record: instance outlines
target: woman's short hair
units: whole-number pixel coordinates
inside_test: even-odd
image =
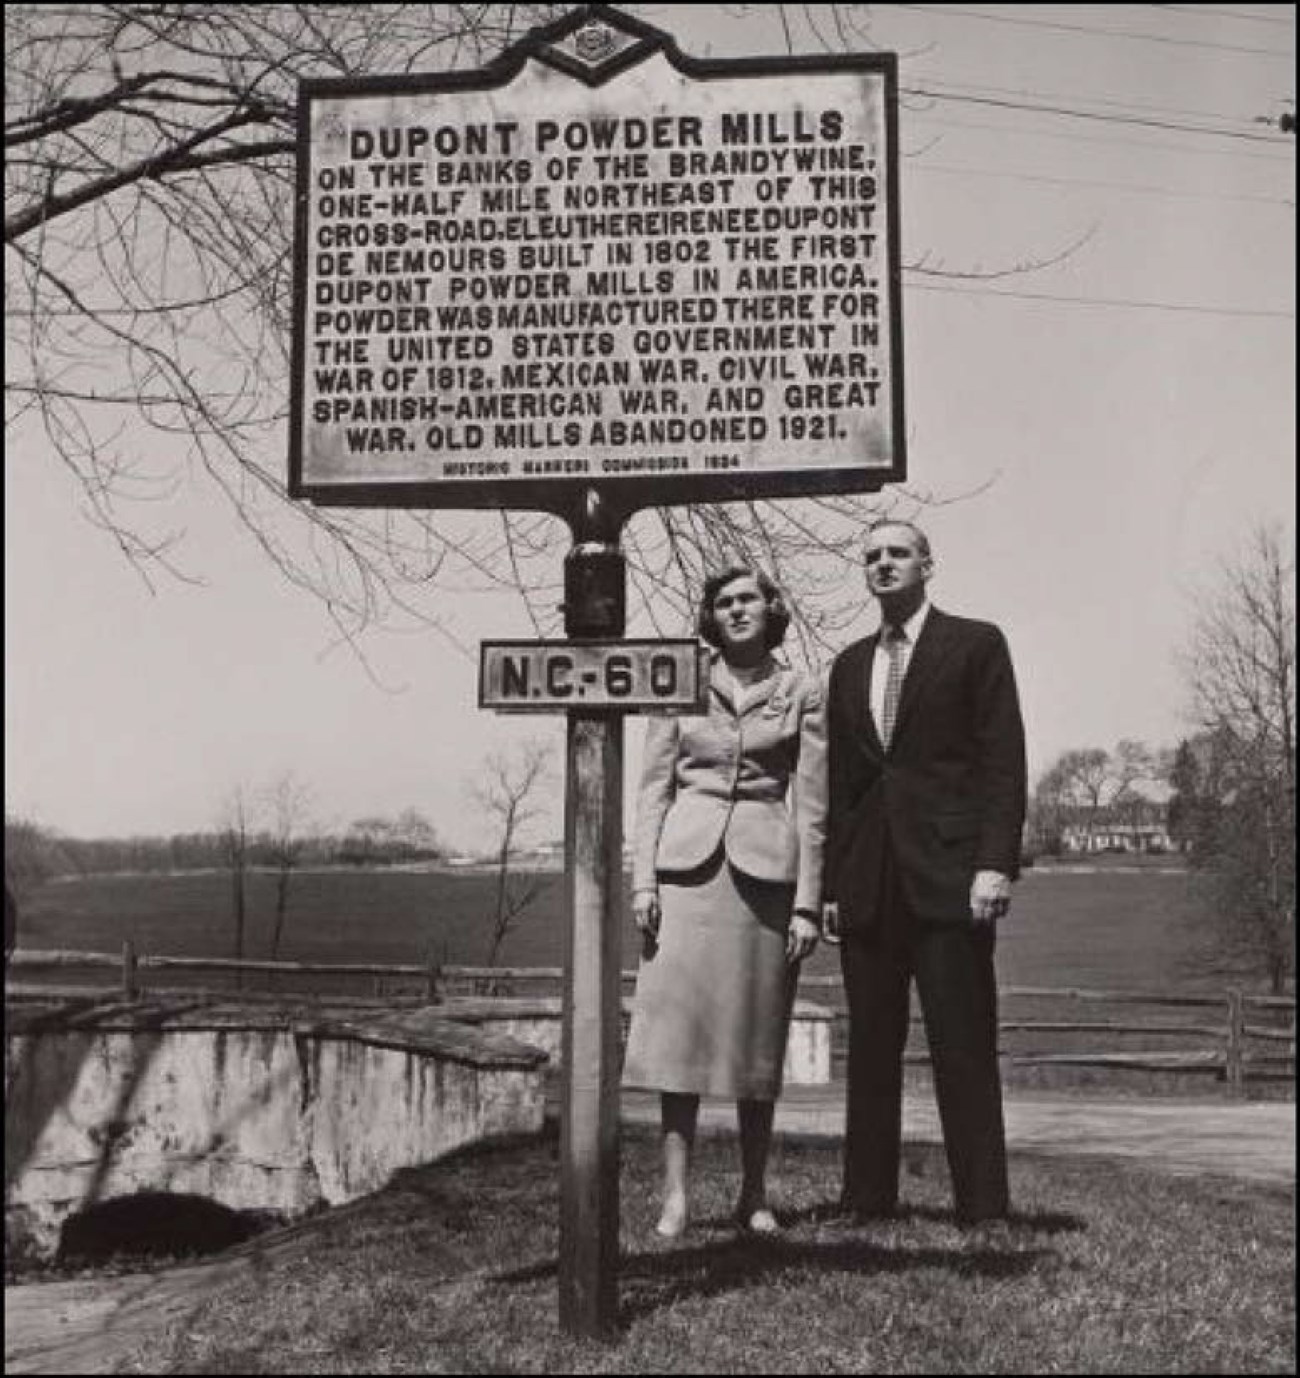
[[[700,637],[715,648],[721,648],[722,638],[714,612],[714,601],[724,586],[739,578],[754,578],[764,598],[766,606],[765,641],[769,650],[783,643],[791,619],[791,615],[784,596],[768,576],[758,570],[743,566],[733,566],[705,578],[697,619],[697,630]]]

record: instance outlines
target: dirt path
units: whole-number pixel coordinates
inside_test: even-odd
[[[1222,1174],[1270,1184],[1295,1186],[1295,1103],[1247,1103],[1125,1100],[1015,1095],[1005,1102],[1009,1151],[1122,1158],[1180,1174]],[[10,1374],[85,1374],[110,1372],[153,1330],[183,1316],[213,1290],[256,1264],[257,1252],[244,1247],[200,1264],[148,1274],[32,1284],[5,1288],[5,1373]],[[778,1105],[777,1128],[781,1132],[839,1137],[843,1128],[843,1085],[790,1088]],[[904,1138],[910,1142],[940,1142],[939,1126],[932,1097],[917,1095],[905,1101]],[[655,1123],[659,1112],[656,1095],[625,1092],[622,1113],[628,1122]],[[702,1111],[702,1129],[724,1131],[734,1127],[734,1108],[707,1102]],[[272,1248],[300,1248],[311,1227],[308,1221],[271,1243]]]
[[[1106,1099],[1013,1093],[1004,1102],[1009,1151],[1113,1157],[1140,1161],[1176,1173],[1218,1173],[1264,1182],[1295,1184],[1296,1110],[1294,1102],[1232,1102],[1217,1100]],[[841,1137],[844,1129],[844,1085],[789,1087],[778,1102],[776,1128],[780,1131]],[[932,1094],[908,1094],[904,1102],[904,1141],[941,1143],[939,1119]],[[652,1094],[624,1093],[624,1117],[641,1122],[657,1122],[657,1098]],[[733,1128],[735,1112],[727,1104],[704,1104],[701,1117],[705,1127]]]

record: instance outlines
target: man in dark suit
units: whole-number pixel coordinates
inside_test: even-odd
[[[1012,665],[1003,635],[991,624],[948,615],[929,604],[925,589],[934,569],[928,540],[912,523],[885,520],[868,531],[865,554],[867,584],[881,606],[881,630],[841,651],[831,670],[828,698],[829,808],[825,887],[827,936],[839,940],[849,1015],[849,1049],[843,1205],[860,1219],[891,1215],[898,1205],[904,1046],[908,1035],[910,984],[916,979],[930,1049],[936,1093],[959,1221],[973,1223],[1006,1217],[1008,1192],[997,1040],[997,1003],[994,966],[995,921],[1006,912],[1017,873],[1027,790],[1024,735]]]

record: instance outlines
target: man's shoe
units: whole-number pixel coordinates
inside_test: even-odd
[[[737,1229],[744,1234],[760,1237],[774,1237],[780,1235],[781,1227],[774,1214],[766,1205],[753,1208],[743,1207],[738,1208],[734,1218]]]

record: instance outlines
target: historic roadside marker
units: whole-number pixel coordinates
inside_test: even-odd
[[[566,936],[559,1310],[566,1331],[609,1336],[616,1330],[618,1237],[618,1091],[622,876],[622,729],[626,712],[695,711],[705,687],[696,643],[625,641],[626,574],[619,534],[640,507],[874,491],[905,478],[897,136],[897,66],[894,54],[702,62],[682,55],[670,35],[605,5],[587,5],[538,30],[479,71],[302,81],[299,95],[289,494],[320,504],[422,508],[529,508],[552,512],[568,522],[574,544],[565,559],[565,642],[487,642],[481,652],[480,705],[498,711],[567,713],[566,884],[571,920]]]

